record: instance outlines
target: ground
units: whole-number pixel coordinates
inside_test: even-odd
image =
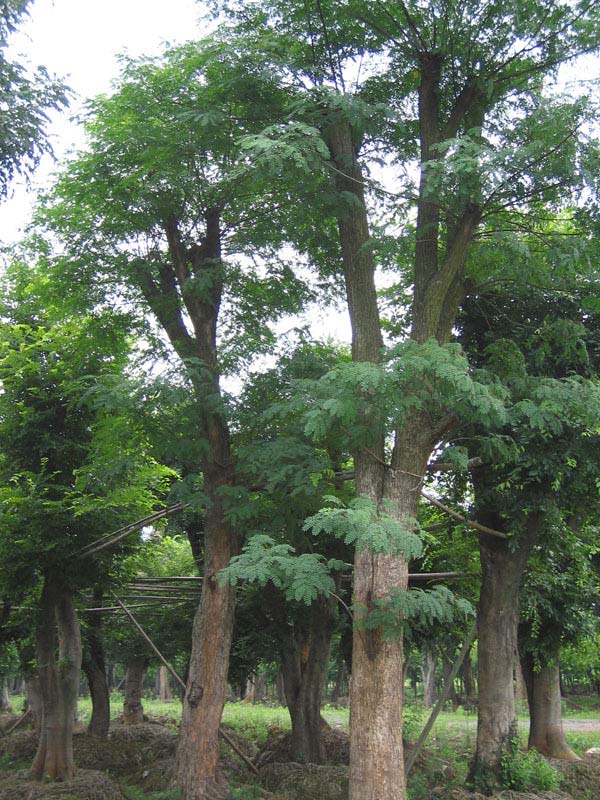
[[[59,785],[33,784],[27,780],[27,770],[36,747],[35,733],[25,727],[0,740],[0,800],[178,800],[170,785],[181,708],[178,700],[168,704],[145,700],[148,722],[127,729],[118,720],[123,698],[116,694],[111,705],[113,717],[110,739],[101,743],[80,732],[75,738],[75,754],[79,769],[76,783]],[[236,743],[259,767],[259,779],[254,778],[242,761],[223,743],[222,759],[231,787],[231,800],[344,800],[347,796],[348,710],[325,707],[323,714],[329,726],[324,731],[328,764],[323,766],[292,764],[289,760],[289,716],[285,708],[236,703],[226,705],[223,725]],[[476,717],[460,710],[440,715],[423,754],[418,760],[409,780],[409,800],[484,800],[481,796],[465,791],[463,783],[476,736]],[[600,800],[600,762],[590,761],[560,768],[558,784],[545,790],[533,787],[524,792],[506,791],[496,799],[507,800]],[[582,756],[589,748],[600,747],[600,700],[591,700],[582,710],[567,712],[565,727],[570,744]],[[414,740],[425,720],[424,709],[407,705],[406,734]],[[80,703],[80,714],[84,724],[90,712],[90,702],[84,698]],[[8,715],[0,718],[0,729],[6,729],[16,717]],[[16,698],[14,708],[20,708],[20,701]],[[523,718],[522,733],[527,729]]]

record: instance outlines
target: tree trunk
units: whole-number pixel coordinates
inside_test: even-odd
[[[41,731],[43,716],[43,704],[39,676],[36,674],[28,674],[26,681],[26,698],[27,706],[32,712],[34,727],[39,738]]]
[[[42,721],[39,741],[31,772],[34,779],[57,781],[68,780],[74,776],[75,768],[73,753],[73,736],[74,714],[77,701],[82,654],[80,630],[71,595],[50,577],[46,575],[41,600],[41,617],[37,632],[37,660],[42,701]],[[58,637],[58,662],[56,656],[57,633]]]
[[[358,609],[354,622],[352,676],[350,690],[351,714],[350,739],[350,800],[404,800],[406,795],[402,733],[402,691],[403,642],[400,635],[393,639],[383,637],[382,629],[365,629],[366,617],[378,601],[387,600],[391,592],[407,590],[408,583],[408,564],[402,552],[378,553],[357,546],[354,565],[354,604]],[[383,344],[374,276],[375,269],[366,210],[362,170],[356,158],[357,146],[348,121],[339,120],[323,131],[335,168],[335,187],[338,194],[338,226],[349,313],[352,327],[352,361],[376,363],[381,361]],[[432,421],[416,411],[403,421],[403,427],[396,431],[391,462],[388,466],[385,459],[385,433],[382,421],[374,414],[371,427],[372,439],[368,446],[357,448],[353,454],[357,495],[369,499],[377,513],[389,513],[406,529],[412,529],[417,516],[420,483],[439,432],[432,430]],[[419,341],[437,333],[439,319],[433,325]]]
[[[330,599],[320,595],[310,607],[308,621],[301,620],[294,625],[283,644],[281,667],[287,704],[292,724],[291,743],[293,758],[297,761],[321,764],[325,759],[325,752],[321,734],[322,721],[321,714],[321,700],[327,672],[330,645],[333,628],[334,615]]]
[[[143,695],[143,682],[147,666],[147,660],[142,657],[135,656],[128,659],[125,680],[124,696],[123,719],[124,724],[128,726],[140,724],[144,721],[144,715],[142,699]]]
[[[453,662],[449,660],[447,656],[444,656],[443,661],[443,668],[444,688],[445,688],[453,668]],[[447,693],[447,699],[451,701],[453,710],[456,710],[458,702],[455,686],[454,687],[454,680]]]
[[[338,660],[335,684],[331,696],[331,701],[332,705],[336,705],[341,695],[346,693],[344,692],[347,676],[347,670],[346,663],[340,652]]]
[[[4,676],[0,676],[0,713],[12,713],[12,707],[10,701],[8,682],[8,679],[6,675],[2,675]]]
[[[514,676],[515,698],[516,702],[523,702],[528,700],[527,688],[520,659],[518,654],[516,652],[514,662]]]
[[[172,701],[173,697],[169,681],[169,676],[167,668],[163,665],[159,669],[158,673],[159,689],[159,699],[163,702],[168,702]]]
[[[101,631],[102,625],[102,616],[97,613],[89,613],[86,626],[82,667],[87,679],[92,703],[92,713],[87,733],[100,739],[107,739],[110,725],[110,699]],[[93,594],[93,600],[96,607],[101,605],[103,595],[101,591],[95,590]]]
[[[483,790],[488,791],[501,784],[502,770],[502,758],[509,752],[512,739],[517,735],[513,674],[513,655],[517,646],[517,631],[519,611],[519,586],[530,553],[539,532],[542,517],[536,513],[531,513],[522,532],[511,542],[480,533],[480,554],[482,577],[477,615],[478,633],[478,675],[479,697],[476,753],[470,767],[469,780]],[[495,517],[482,520],[496,529],[501,529],[502,519]]]
[[[523,672],[527,689],[530,718],[530,725],[528,747],[533,748],[546,757],[571,761],[581,760],[567,743],[562,726],[562,707],[560,687],[558,652],[556,656],[538,670],[534,669],[533,658],[527,655],[523,658]]]
[[[218,734],[227,688],[227,674],[233,625],[234,589],[230,585],[220,586],[215,579],[216,574],[228,564],[232,553],[229,535],[215,537],[216,541],[209,541],[208,524],[205,546],[206,573],[202,588],[202,599],[194,620],[189,677],[183,706],[182,729],[177,758],[178,784],[181,788],[183,800],[202,800],[225,795],[225,784],[219,772]]]
[[[188,677],[174,780],[181,791],[182,800],[205,800],[226,795],[226,783],[219,771],[219,727],[227,690],[227,677],[232,634],[235,593],[233,587],[219,584],[216,577],[237,551],[237,537],[224,508],[224,489],[234,485],[234,470],[229,431],[221,399],[217,350],[217,326],[223,288],[223,272],[221,258],[221,207],[204,209],[204,230],[192,244],[182,236],[177,218],[170,217],[165,220],[164,231],[168,243],[169,259],[161,265],[159,281],[153,277],[151,268],[139,272],[139,285],[151,309],[159,320],[187,371],[194,390],[198,418],[199,436],[207,445],[201,464],[207,501],[204,523],[203,583],[200,603],[194,620]],[[200,561],[201,553],[192,537],[195,558]],[[192,333],[186,328],[185,316],[191,321]]]
[[[471,649],[469,649],[462,666],[461,672],[464,686],[465,702],[466,707],[471,708],[475,702],[476,698],[476,690],[471,658]]]
[[[426,708],[432,708],[435,702],[435,673],[436,663],[434,653],[428,648],[423,648],[422,656],[421,669],[423,684],[423,688],[424,704]]]

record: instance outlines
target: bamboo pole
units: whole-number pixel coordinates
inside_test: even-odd
[[[488,527],[482,524],[470,519],[448,507],[432,496],[421,490],[421,496],[431,504],[443,511],[450,516],[474,529],[498,538],[506,539],[508,538],[506,534],[497,530]]]
[[[405,775],[408,776],[440,712],[450,693],[451,688],[461,666],[474,640],[477,629],[477,624],[475,621],[471,627],[457,659],[445,684],[442,693],[417,741],[408,754],[405,763]]]
[[[32,713],[31,707],[24,712],[24,714],[5,731],[0,733],[0,735],[5,736],[5,737],[9,735],[14,731],[20,727],[28,718]]]
[[[169,662],[165,658],[128,609],[121,601],[114,592],[112,594],[115,600],[127,615],[140,634],[160,660],[173,676],[185,693],[186,687],[184,682]],[[235,743],[221,727],[219,727],[219,734],[223,739],[237,754],[255,774],[258,774],[258,769],[254,764],[238,747]]]

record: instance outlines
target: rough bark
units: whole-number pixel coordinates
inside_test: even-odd
[[[172,700],[173,696],[170,685],[168,671],[166,667],[163,664],[159,669],[158,673],[159,691],[159,699],[163,702],[168,702]]]
[[[41,599],[41,614],[36,636],[36,653],[42,701],[42,719],[38,747],[31,771],[33,779],[59,781],[71,779],[75,772],[73,752],[73,736],[74,714],[77,702],[82,653],[79,625],[70,593],[50,576],[46,576]]]
[[[144,714],[142,698],[143,696],[143,682],[148,663],[146,658],[138,656],[133,656],[128,659],[125,678],[123,716],[123,723],[128,726],[140,724],[144,721]]]
[[[12,712],[12,707],[10,701],[8,682],[8,679],[6,675],[0,677],[0,713],[8,713]]]
[[[434,653],[428,648],[424,648],[422,655],[421,670],[423,682],[423,688],[424,704],[426,708],[432,708],[435,701],[435,669],[436,665]]]
[[[562,726],[562,707],[560,685],[560,671],[557,652],[553,657],[537,671],[534,667],[533,658],[528,655],[523,657],[522,662],[530,714],[530,725],[528,747],[533,748],[546,757],[571,761],[581,760],[567,743]]]
[[[292,626],[283,643],[281,664],[286,700],[292,724],[291,743],[294,760],[320,764],[326,759],[321,733],[323,722],[320,711],[327,670],[331,639],[333,631],[334,614],[330,599],[320,595],[311,605],[308,620],[301,620]]]
[[[97,613],[89,613],[87,621],[87,627],[85,632],[82,665],[88,683],[92,704],[92,712],[87,733],[100,739],[107,739],[110,723],[110,697],[101,631],[102,625],[102,615]],[[102,592],[95,590],[93,594],[93,601],[96,606],[100,606],[102,601]]]
[[[513,678],[513,655],[517,646],[517,638],[519,607],[519,586],[530,553],[540,531],[541,517],[536,513],[531,513],[525,526],[515,543],[480,534],[480,555],[482,574],[479,602],[477,612],[478,638],[478,682],[479,692],[477,742],[475,755],[470,767],[469,780],[486,791],[501,783],[502,758],[510,749],[510,743],[517,733],[517,726]],[[501,529],[502,520],[492,514],[494,518],[482,519],[485,524]]]
[[[34,723],[34,727],[38,736],[40,735],[43,716],[43,705],[39,677],[37,673],[29,674],[26,680],[26,689],[27,707],[31,710]]]

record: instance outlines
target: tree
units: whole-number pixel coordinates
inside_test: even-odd
[[[463,429],[462,434],[470,440],[470,455],[479,455],[482,465],[472,471],[476,519],[500,533],[500,537],[480,533],[482,581],[478,610],[479,746],[471,767],[471,779],[485,787],[499,780],[502,753],[516,733],[512,663],[504,655],[516,652],[520,584],[531,553],[541,544],[550,549],[554,530],[561,530],[578,490],[591,499],[594,493],[591,464],[596,447],[594,419],[598,412],[598,390],[595,381],[589,379],[590,358],[584,328],[573,316],[578,302],[559,291],[519,293],[513,285],[509,296],[501,291],[472,299],[465,310],[463,339],[475,366],[488,370],[509,392],[507,424],[487,439],[476,429]]]
[[[239,148],[238,137],[261,126],[271,107],[280,102],[281,92],[270,92],[261,63],[242,61],[220,41],[211,41],[174,50],[158,59],[126,64],[118,90],[109,98],[96,99],[88,126],[90,150],[67,167],[44,213],[47,224],[60,235],[67,253],[57,266],[84,281],[83,294],[93,294],[93,285],[101,287],[99,302],[107,284],[122,291],[145,313],[149,308],[180,361],[194,395],[197,438],[201,442],[202,504],[204,528],[204,578],[202,596],[194,625],[191,656],[178,759],[177,781],[186,800],[196,800],[225,790],[218,769],[218,731],[225,694],[234,605],[234,588],[215,583],[215,577],[238,549],[238,531],[226,513],[225,498],[236,482],[227,406],[219,385],[222,369],[239,370],[251,355],[271,349],[274,338],[268,323],[283,313],[297,310],[305,298],[304,286],[284,263],[235,262],[236,254],[257,255],[277,208],[266,191],[259,172],[251,167]]]
[[[299,111],[298,99],[290,114],[319,130],[328,149],[341,256],[352,331],[352,348],[355,370],[343,389],[364,396],[362,439],[355,438],[354,453],[357,493],[380,512],[386,505],[397,525],[396,536],[376,552],[363,540],[356,544],[354,599],[358,613],[353,651],[350,797],[362,800],[405,797],[400,704],[396,700],[403,659],[401,641],[386,639],[380,626],[363,631],[374,605],[407,588],[407,551],[401,546],[402,536],[415,528],[420,484],[433,449],[447,436],[466,398],[476,397],[466,369],[457,368],[449,397],[437,394],[448,368],[449,342],[459,306],[474,276],[469,269],[469,254],[482,220],[500,220],[508,209],[516,209],[517,229],[537,210],[539,200],[558,202],[581,177],[574,167],[582,105],[541,97],[542,79],[562,62],[598,46],[597,8],[526,0],[508,8],[474,2],[458,8],[449,3],[403,2],[399,8],[365,2],[309,5],[274,1],[262,6],[258,17],[245,7],[234,9],[243,28],[269,26],[268,55],[287,65],[291,84],[311,83]],[[383,340],[375,283],[375,261],[366,194],[369,184],[359,155],[377,115],[364,110],[367,100],[382,100],[393,113],[388,139],[393,158],[420,160],[413,257],[410,272],[415,290],[410,303],[411,343],[383,355]],[[405,401],[392,416],[376,412],[378,375],[396,369]],[[365,59],[373,71],[353,98],[346,87]],[[257,143],[259,156],[278,135],[272,130]],[[481,730],[480,749],[487,753],[486,732]],[[358,425],[357,416],[345,419],[346,425]],[[370,63],[369,52],[381,57]],[[277,34],[280,48],[271,44]],[[278,155],[274,145],[268,158]]]
[[[136,471],[138,460],[127,461],[129,439],[117,418],[96,408],[86,392],[89,380],[100,381],[106,372],[114,376],[124,365],[127,329],[113,313],[110,326],[102,313],[74,319],[57,319],[56,308],[40,306],[40,275],[17,264],[9,272],[6,297],[2,309],[0,365],[0,458],[2,533],[0,541],[3,562],[2,595],[8,603],[30,592],[37,601],[34,617],[37,668],[42,700],[42,716],[38,749],[32,769],[34,777],[61,781],[74,775],[72,732],[81,663],[81,636],[73,596],[78,589],[92,584],[97,576],[96,565],[77,556],[121,514],[151,506],[163,486],[164,472],[159,468]],[[112,460],[110,479],[104,468],[108,457]],[[121,460],[115,470],[115,453],[119,451]]]

